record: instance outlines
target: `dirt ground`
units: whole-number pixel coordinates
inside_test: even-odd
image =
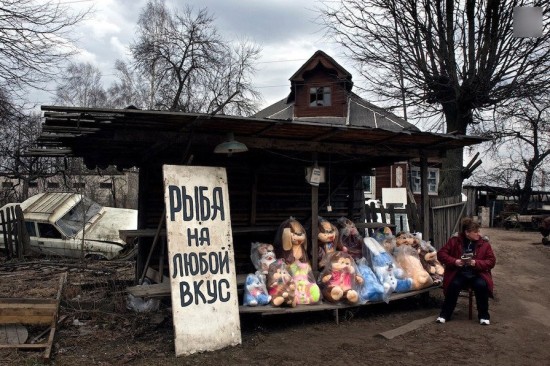
[[[79,264],[45,260],[20,263],[0,261],[0,297],[56,297],[60,273],[68,272],[68,281],[64,288],[60,313],[61,320],[56,331],[50,364],[57,365],[274,365],[315,365],[319,364],[342,365],[360,364],[399,365],[450,365],[465,364],[488,365],[547,365],[550,358],[550,287],[546,281],[550,276],[550,247],[541,245],[542,236],[537,232],[507,231],[503,229],[484,229],[492,244],[497,258],[497,264],[493,272],[495,283],[495,300],[490,300],[491,326],[479,326],[476,320],[468,320],[467,298],[461,296],[453,320],[442,325],[431,321],[415,330],[391,339],[380,337],[381,333],[427,317],[436,318],[443,298],[440,289],[432,290],[428,296],[419,296],[385,303],[340,310],[340,324],[336,323],[332,312],[301,313],[261,317],[249,314],[241,316],[242,344],[217,351],[175,358],[172,319],[168,304],[162,303],[159,311],[153,314],[137,314],[127,310],[123,288],[133,277],[132,263],[108,262],[88,263],[84,269]],[[41,351],[0,350],[0,365],[41,365]],[[29,329],[30,337],[41,330]]]

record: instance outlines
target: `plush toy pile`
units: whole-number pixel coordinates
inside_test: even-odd
[[[395,236],[388,228],[375,232],[372,237],[363,237],[352,221],[344,217],[338,218],[336,225],[320,216],[317,223],[318,234],[317,239],[319,276],[315,280],[308,256],[308,244],[306,231],[299,221],[291,217],[281,223],[272,244],[256,242],[251,244],[251,260],[256,269],[256,273],[247,275],[243,298],[243,305],[254,306],[270,304],[277,307],[283,306],[314,305],[324,301],[351,305],[382,301],[389,302],[390,296],[393,292],[405,292],[424,288],[441,283],[444,270],[443,266],[437,261],[435,248],[411,233],[401,232]]]

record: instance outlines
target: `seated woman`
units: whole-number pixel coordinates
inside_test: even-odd
[[[443,286],[445,297],[440,314],[435,322],[444,323],[451,319],[454,310],[461,290],[469,287],[473,289],[475,294],[479,321],[481,325],[490,325],[488,298],[493,296],[493,281],[490,270],[496,265],[496,259],[487,237],[481,237],[480,225],[471,218],[464,218],[461,223],[461,232],[453,235],[439,251],[437,256],[439,260],[445,267]]]

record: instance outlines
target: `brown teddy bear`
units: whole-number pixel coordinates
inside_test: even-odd
[[[364,280],[358,273],[356,268],[354,259],[346,252],[337,251],[329,256],[329,262],[321,275],[321,281],[323,288],[322,292],[325,299],[331,302],[337,302],[342,301],[351,304],[355,304],[359,302],[359,294],[357,290],[359,286],[363,284]]]

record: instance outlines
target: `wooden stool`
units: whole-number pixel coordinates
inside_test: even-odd
[[[468,298],[469,306],[468,311],[469,311],[468,315],[468,319],[471,320],[472,320],[473,308],[473,300],[474,292],[470,286],[468,289],[467,287],[468,294]]]

